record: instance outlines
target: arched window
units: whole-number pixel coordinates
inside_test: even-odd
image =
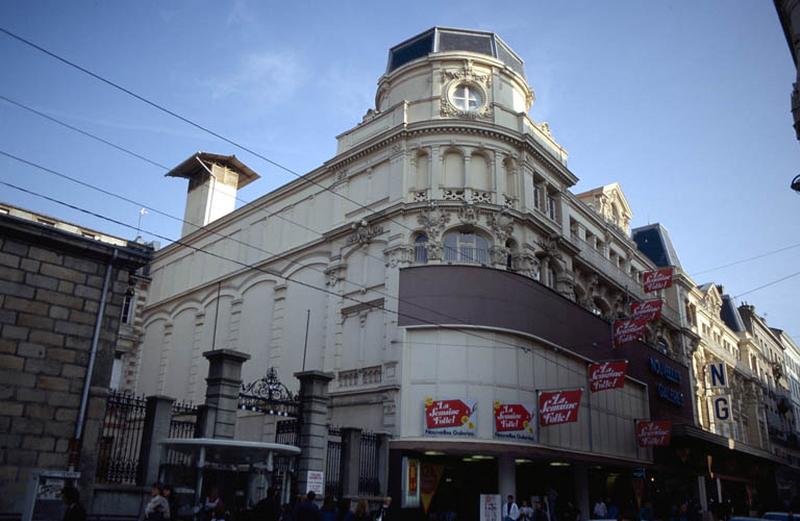
[[[415,263],[424,264],[428,262],[427,246],[428,242],[428,237],[424,234],[420,234],[415,238],[414,245],[414,249]]]
[[[470,231],[452,231],[445,234],[444,239],[444,261],[449,262],[472,263],[477,264],[488,264],[489,260],[489,247],[488,242],[485,238]]]

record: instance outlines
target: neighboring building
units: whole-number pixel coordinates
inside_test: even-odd
[[[78,483],[85,497],[91,495],[97,461],[97,449],[118,337],[122,304],[133,273],[148,262],[152,252],[151,248],[0,203],[0,369],[0,467],[0,514],[18,515],[23,511],[29,477],[34,470],[80,471]],[[93,350],[96,354],[92,370],[90,364]]]
[[[800,56],[800,3],[796,0],[774,0],[774,2],[796,70]],[[794,120],[794,126],[797,138],[800,139],[800,93],[797,82],[794,82],[791,97],[791,109]]]
[[[795,440],[797,440],[800,430],[800,347],[785,331],[773,328],[773,330],[780,338],[784,346],[784,372],[790,392],[792,408],[791,412],[794,431]]]

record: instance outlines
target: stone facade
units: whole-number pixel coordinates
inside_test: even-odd
[[[129,244],[122,246],[83,236],[48,225],[0,214],[0,383],[0,508],[0,512],[21,512],[27,478],[32,469],[80,470],[80,485],[86,494],[94,480],[97,441],[101,430],[123,299],[129,283],[129,274],[148,262],[150,249]],[[81,446],[74,452],[76,431],[106,273],[109,262],[112,266],[107,293],[107,301],[99,330],[97,350],[86,404]]]

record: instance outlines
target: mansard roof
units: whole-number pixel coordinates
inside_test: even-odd
[[[666,228],[659,223],[643,226],[632,230],[632,238],[637,245],[638,249],[659,267],[675,266],[680,268],[681,264],[668,232]]]
[[[524,77],[524,62],[499,36],[491,32],[455,28],[433,27],[396,45],[390,49],[387,71],[389,73],[409,62],[425,57],[433,53],[455,51],[465,51],[490,56],[504,63],[517,73]]]
[[[723,302],[721,310],[721,318],[730,329],[738,333],[747,331],[741,315],[733,299],[730,295],[724,294],[722,297]]]

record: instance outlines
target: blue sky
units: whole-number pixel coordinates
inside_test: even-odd
[[[538,97],[530,114],[538,121],[548,121],[556,139],[570,152],[569,166],[581,180],[575,192],[619,180],[634,211],[634,226],[660,221],[670,230],[685,269],[691,274],[800,241],[800,197],[789,190],[788,182],[799,171],[800,145],[792,134],[789,98],[795,70],[772,3],[757,0],[692,2],[590,1],[558,2],[461,2],[110,2],[10,1],[0,3],[0,25],[194,119],[301,173],[316,167],[336,153],[334,136],[352,127],[373,104],[376,82],[386,66],[387,48],[435,24],[496,31],[525,59],[527,76]],[[197,150],[234,153],[263,176],[239,195],[249,201],[294,177],[132,99],[0,34],[0,63],[4,64],[0,93],[121,144],[170,167]],[[64,172],[181,216],[186,188],[184,180],[164,179],[162,170],[0,102],[0,149]],[[5,158],[0,158],[0,178],[134,224],[139,209],[53,178]],[[800,247],[762,259],[698,275],[696,281],[722,283],[733,296],[799,270]],[[768,317],[769,323],[799,337],[800,276],[744,297]],[[131,231],[0,187],[0,200],[125,236],[133,236]],[[181,225],[152,214],[145,216],[143,226],[174,238]]]

